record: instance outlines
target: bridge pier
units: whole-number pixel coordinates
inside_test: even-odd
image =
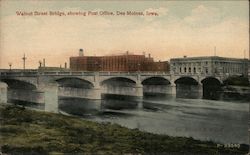
[[[102,94],[101,90],[99,77],[99,73],[96,73],[94,77],[94,87],[91,91],[91,94],[90,99],[101,100],[101,92]]]
[[[198,87],[197,90],[198,88],[197,93],[197,95],[199,99],[202,99],[203,97],[203,86],[200,82],[197,87]]]
[[[59,109],[58,111],[58,84],[54,84],[55,83],[51,84],[48,84],[44,89],[44,97],[45,107],[45,111],[48,112],[58,113]]]
[[[0,82],[0,103],[7,103],[7,84]]]
[[[176,97],[176,84],[175,83],[171,83],[170,88],[171,86],[171,95],[174,97]]]
[[[100,100],[101,98],[101,91],[100,87],[98,88],[96,88],[96,87],[92,89],[91,92],[91,93],[88,99]]]
[[[138,98],[136,100],[138,104],[137,107],[140,109],[144,108],[143,107],[143,85],[139,82],[137,82],[135,88],[135,96]]]

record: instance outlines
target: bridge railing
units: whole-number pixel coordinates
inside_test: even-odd
[[[179,76],[229,76],[229,75],[222,73],[172,73],[172,75]]]
[[[105,71],[100,72],[82,71],[43,71],[43,72],[36,70],[22,70],[20,71],[0,70],[0,76],[42,76],[40,75],[45,76],[92,76],[96,75],[105,76],[118,76],[116,75],[122,76],[120,75],[124,76],[139,75],[137,74],[144,75],[169,75],[169,73],[167,72],[143,72],[139,71],[135,72],[127,72],[111,71],[113,72]]]

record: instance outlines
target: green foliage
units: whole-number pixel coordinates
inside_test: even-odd
[[[0,107],[0,111],[2,120],[0,129],[1,135],[0,139],[1,151],[5,153],[18,154],[55,154],[59,153],[82,154],[82,153],[89,154],[104,154],[149,153],[153,154],[160,153],[175,153],[182,154],[186,153],[195,154],[223,154],[221,153],[230,154],[243,154],[247,152],[247,149],[233,149],[217,148],[213,142],[204,142],[196,140],[192,138],[172,137],[165,135],[159,135],[140,131],[137,129],[127,129],[116,124],[104,123],[97,123],[72,117],[56,114],[27,110],[23,108],[19,108],[14,106],[9,106],[5,107]]]
[[[249,81],[247,77],[239,76],[233,76],[231,77],[230,77],[224,81],[224,84],[227,85],[244,86],[249,86],[250,85]]]

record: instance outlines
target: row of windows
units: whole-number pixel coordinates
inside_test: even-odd
[[[241,68],[233,68],[223,67],[221,71],[221,72],[226,73],[242,73],[243,71],[243,69]],[[185,68],[179,67],[179,73],[197,73],[197,68],[195,67],[191,68],[193,67],[183,67]],[[216,68],[213,70],[217,73],[220,71]],[[208,68],[205,68],[205,72],[208,73]],[[198,71],[199,72],[201,72],[201,68],[199,66]],[[173,71],[176,72],[175,67]]]
[[[200,66],[202,64],[208,65],[208,61],[204,61],[206,62],[187,62],[177,63],[173,63],[173,66],[184,66],[182,65],[186,66],[189,65],[189,66],[193,65]],[[229,62],[213,62],[212,64],[223,66],[229,66],[242,67],[243,64],[240,62],[233,62],[235,63]]]
[[[187,67],[189,68],[185,67],[184,66],[183,71],[181,67],[180,66],[179,71],[181,73],[192,73],[190,72],[195,73],[197,73],[197,71],[196,67],[193,67],[193,71],[191,67]],[[208,73],[208,69],[206,67],[205,72]],[[201,72],[201,68],[199,68],[199,72]]]

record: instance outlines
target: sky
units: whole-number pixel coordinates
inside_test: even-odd
[[[242,58],[249,56],[249,6],[248,1],[180,1],[117,1],[113,0],[111,1],[65,0],[61,1],[55,0],[45,0],[41,1],[35,0],[0,0],[0,68],[9,68],[9,63],[11,63],[13,68],[22,68],[23,63],[22,59],[24,52],[27,58],[26,63],[26,68],[37,68],[39,64],[39,60],[46,59],[46,66],[63,66],[64,62],[69,63],[69,56],[77,56],[80,48],[84,49],[84,55],[108,55],[125,53],[127,51],[134,54],[150,53],[154,60],[158,60],[165,61],[171,58],[182,57],[185,55],[189,57],[200,56],[211,56],[215,55],[214,48],[216,45],[216,56]],[[102,11],[114,12],[115,16],[104,16],[100,15],[94,16],[49,16],[34,16],[35,11],[41,12],[58,11],[68,13],[69,11],[74,12],[82,12],[95,11],[99,13]],[[132,11],[143,12],[144,16],[120,16],[116,15],[116,11],[123,12]],[[33,12],[33,16],[18,16],[16,11],[27,12]],[[147,16],[145,12],[155,12],[159,16]]]

